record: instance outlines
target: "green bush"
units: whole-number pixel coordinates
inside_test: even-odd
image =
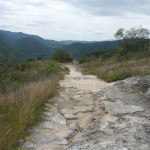
[[[86,63],[82,65],[85,69],[85,74],[93,74],[98,76],[99,78],[104,80],[108,82],[113,82],[118,80],[122,80],[129,77],[140,75],[146,75],[150,74],[150,58],[137,59],[129,60],[124,59],[122,62],[122,60],[120,61],[116,60],[116,57],[115,57],[111,59],[105,59],[105,61],[98,61],[98,60],[94,62]]]
[[[57,72],[62,71],[62,67],[61,69],[60,65],[53,63],[49,64],[47,67],[46,66],[42,72],[44,75],[49,76],[55,73],[59,73]]]
[[[88,62],[92,61],[91,60],[89,57],[85,56],[80,58],[79,57],[78,61],[80,64]]]
[[[57,61],[60,62],[64,63],[65,62],[71,62],[72,60],[72,59],[68,52],[63,50],[59,50],[57,51],[52,55],[52,59]]]

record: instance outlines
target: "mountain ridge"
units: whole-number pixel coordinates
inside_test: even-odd
[[[45,39],[41,37],[36,35],[32,35],[21,32],[14,32],[2,30],[0,30],[0,50],[6,55],[11,51],[15,52],[17,62],[23,61],[29,59],[34,59],[38,57],[40,57],[43,59],[47,59],[51,58],[52,54],[57,50],[65,50],[69,52],[73,59],[83,56],[91,52],[99,50],[107,50],[107,49],[116,47],[117,43],[116,41],[76,41],[70,40],[58,41]]]

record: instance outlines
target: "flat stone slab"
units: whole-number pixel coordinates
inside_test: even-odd
[[[74,122],[69,125],[69,129],[75,131],[80,131],[80,127],[78,123],[76,122]]]
[[[57,137],[54,135],[40,134],[34,134],[30,136],[26,139],[26,141],[23,145],[23,147],[28,148],[35,148],[39,146],[37,145],[42,145],[48,143],[55,142],[53,141],[57,140]]]
[[[150,88],[148,88],[147,92],[145,94],[146,97],[150,99]]]
[[[50,144],[48,144],[41,146],[35,150],[61,150],[65,149],[65,146],[61,145],[59,145],[48,143]]]
[[[94,107],[92,106],[75,106],[73,107],[75,111],[75,113],[83,113],[90,112],[94,111]]]
[[[48,101],[50,102],[57,103],[63,103],[64,101],[64,99],[60,97],[54,97],[52,99],[51,97]]]
[[[67,108],[69,109],[66,108],[64,108],[60,110],[62,114],[74,114],[75,112],[73,108],[71,109]]]
[[[81,94],[83,95],[77,94],[79,95],[73,95],[73,99],[79,101],[84,101],[88,103],[93,104],[92,101],[93,103],[93,96],[90,94]]]
[[[45,122],[41,122],[40,125],[41,128],[50,129],[55,129],[59,130],[60,129],[67,128],[67,126],[62,124],[57,123],[52,121],[43,121]]]
[[[56,136],[60,137],[58,138],[63,138],[67,139],[71,138],[75,135],[74,131],[70,130],[66,131],[63,131],[56,133]]]
[[[129,106],[121,102],[115,102],[117,103],[113,102],[104,102],[105,110],[110,113],[113,114],[117,115],[120,114],[129,114],[137,112],[140,112],[144,111],[144,108],[139,106],[133,105],[129,105]]]
[[[78,117],[72,114],[64,114],[64,117],[67,119],[77,119]]]
[[[59,113],[55,113],[51,119],[51,121],[55,122],[59,124],[66,125],[66,119]]]

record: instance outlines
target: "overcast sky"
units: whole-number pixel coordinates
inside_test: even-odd
[[[150,0],[0,0],[0,29],[10,31],[21,32],[38,35],[42,37],[47,39],[64,40],[86,40],[90,41],[101,40],[109,40],[114,38],[114,34],[118,28],[122,27],[127,29],[131,27],[138,26],[142,25],[144,27],[150,29]]]

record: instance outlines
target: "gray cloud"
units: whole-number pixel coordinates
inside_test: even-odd
[[[86,10],[91,13],[100,16],[118,16],[125,15],[127,13],[132,13],[145,14],[149,15],[150,13],[150,1],[148,0],[63,0],[71,4]]]
[[[94,34],[103,35],[105,33],[98,32],[96,33],[92,33]]]
[[[2,24],[0,26],[1,29],[7,29],[5,28],[10,29],[16,29],[18,28],[10,25]]]
[[[119,27],[128,28],[136,26],[143,25],[143,27],[150,28],[149,22],[150,18],[150,0],[0,0],[0,29],[8,30],[18,32],[23,32],[38,35],[48,39],[65,40],[92,40],[90,41],[113,39],[113,35]]]

